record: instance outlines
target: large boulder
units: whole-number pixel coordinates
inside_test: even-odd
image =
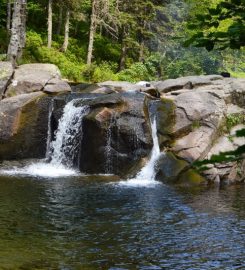
[[[53,94],[56,94],[62,92],[66,92],[71,91],[70,86],[66,82],[62,81],[59,69],[55,65],[51,64],[26,64],[18,67],[15,72],[12,82],[6,91],[6,97],[10,97],[21,94],[42,91]]]
[[[0,101],[4,96],[5,92],[12,77],[14,72],[12,65],[10,62],[0,62]]]
[[[191,89],[195,88],[199,86],[212,84],[213,81],[222,79],[222,76],[218,75],[208,75],[206,76],[193,76],[181,77],[177,79],[169,79],[164,81],[152,82],[153,86],[160,92],[163,93],[167,93],[172,91],[181,89],[185,88],[187,89]]]
[[[135,84],[129,82],[123,81],[107,81],[97,84],[101,87],[107,87],[115,91],[120,92],[135,91],[139,90],[138,91],[143,87],[141,85]]]
[[[242,115],[244,114],[245,104],[245,79],[224,78],[214,75],[210,76],[187,77],[161,82],[154,84],[157,89],[161,92],[161,97],[172,102],[172,125],[169,125],[166,133],[166,128],[161,122],[164,116],[157,117],[159,134],[167,134],[171,141],[167,146],[168,151],[173,152],[177,160],[184,160],[190,165],[195,161],[209,158],[214,154],[220,154],[221,152],[234,150],[238,145],[244,145],[244,139],[233,137],[235,132],[233,129],[231,134],[225,134],[227,131],[226,122],[226,118],[235,119],[243,119]],[[203,173],[208,180],[212,182],[225,182],[240,181],[245,178],[239,177],[240,173],[236,173],[242,171],[243,162],[229,162],[231,163],[210,165],[210,169]],[[164,165],[167,161],[172,167],[175,159],[166,159],[166,155],[160,166],[162,175]],[[178,178],[184,179],[181,172]],[[194,173],[186,172],[183,175],[189,175]],[[158,111],[156,115],[160,115]]]
[[[147,156],[150,152],[152,147],[152,143],[150,123],[148,113],[148,103],[152,101],[146,95],[139,93],[127,93],[119,94],[104,95],[85,99],[77,103],[77,106],[85,105],[90,107],[90,112],[84,117],[83,126],[83,131],[79,163],[80,170],[87,173],[111,173],[123,176],[135,173],[135,169],[139,164],[143,158]]]
[[[48,125],[49,98],[43,92],[37,92],[33,93],[20,95],[0,101],[0,160],[5,160],[27,158],[42,158],[45,156]]]

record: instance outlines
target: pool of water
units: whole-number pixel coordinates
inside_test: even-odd
[[[245,269],[245,186],[234,186],[221,189],[215,188],[201,188],[197,189],[183,188],[176,188],[162,184],[146,186],[123,185],[110,182],[110,177],[80,176],[50,178],[42,178],[26,176],[0,176],[0,269],[114,269],[174,269],[178,270],[187,269]]]

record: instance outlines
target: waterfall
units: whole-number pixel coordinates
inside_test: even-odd
[[[155,180],[156,173],[155,169],[155,165],[161,154],[157,134],[157,128],[156,121],[155,117],[151,123],[151,127],[153,143],[153,147],[151,152],[150,159],[146,164],[138,173],[135,178],[120,182],[120,185],[127,186],[149,186],[154,185],[159,183]]]
[[[154,181],[155,179],[156,172],[155,171],[155,164],[158,159],[160,155],[160,150],[159,143],[157,135],[157,129],[156,120],[154,117],[153,123],[151,123],[152,134],[153,144],[153,148],[151,152],[151,156],[149,161],[141,170],[136,176],[136,179],[140,180],[141,179],[145,179],[149,181]]]
[[[115,117],[112,115],[110,119],[110,121],[106,136],[106,142],[107,140],[105,151],[105,158],[106,156],[105,165],[105,172],[106,174],[110,174],[112,172],[113,168],[113,163],[111,155],[112,149],[112,131],[113,125],[115,121]]]
[[[49,151],[51,154],[50,159],[51,157],[51,164],[56,165],[64,165],[69,168],[73,167],[74,160],[78,152],[80,145],[82,133],[82,125],[83,117],[88,114],[89,110],[88,106],[77,107],[73,105],[76,100],[71,100],[64,108],[63,115],[59,121],[57,130],[55,134],[55,138],[53,142],[51,142]]]
[[[48,132],[47,137],[46,152],[46,158],[47,160],[50,156],[50,147],[52,136],[51,120],[52,115],[54,107],[54,102],[52,98],[51,103],[51,105],[49,107],[48,124]]]
[[[24,167],[20,168],[14,168],[10,170],[3,171],[3,173],[13,175],[18,174],[25,175],[29,175],[39,177],[46,177],[50,178],[74,176],[79,174],[79,172],[73,168],[74,160],[78,157],[82,134],[82,124],[83,118],[89,111],[89,106],[76,107],[74,103],[77,100],[71,100],[64,108],[63,115],[59,121],[57,130],[53,142],[51,142],[52,132],[51,123],[51,119],[53,111],[53,102],[49,109],[49,118],[48,122],[49,126],[48,131],[48,136],[46,150],[46,162],[41,162],[33,163]],[[47,160],[51,160],[48,164]]]

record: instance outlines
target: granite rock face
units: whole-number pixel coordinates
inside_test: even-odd
[[[244,159],[223,164],[212,164],[201,176],[191,169],[193,162],[209,158],[213,155],[226,151],[231,151],[245,144],[244,138],[239,138],[235,136],[236,131],[244,128],[245,96],[245,79],[225,78],[218,75],[194,76],[159,82],[142,82],[135,84],[124,82],[108,82],[96,84],[81,84],[70,87],[65,81],[61,80],[58,69],[54,65],[32,64],[20,66],[15,72],[10,67],[8,75],[0,77],[6,98],[0,101],[0,160],[27,158],[44,158],[46,149],[48,129],[50,128],[53,140],[65,105],[75,99],[74,106],[88,106],[89,110],[83,119],[78,152],[74,166],[78,167],[82,172],[93,174],[102,173],[115,174],[125,178],[136,174],[150,156],[153,144],[151,127],[152,120],[156,119],[157,132],[160,148],[162,152],[156,165],[156,176],[158,180],[176,183],[184,183],[188,179],[188,184],[217,183],[228,183],[241,182],[245,180],[245,164]]]
[[[191,164],[195,161],[205,159],[223,152],[235,150],[237,147],[245,144],[244,138],[238,138],[234,136],[236,130],[242,129],[244,125],[239,125],[231,130],[227,130],[227,119],[240,119],[244,122],[245,98],[245,79],[225,78],[214,75],[205,76],[181,78],[174,80],[169,80],[155,85],[161,93],[161,97],[173,101],[175,113],[175,120],[173,120],[172,132],[169,134],[172,138],[174,143],[167,149],[176,155],[176,157],[184,160]],[[244,181],[245,175],[243,162],[233,162],[231,163],[210,165],[210,169],[204,172],[203,175],[212,182],[229,182]]]
[[[46,93],[57,94],[71,91],[69,84],[61,79],[61,75],[59,69],[55,65],[51,64],[27,64],[19,66],[16,70],[13,70],[11,64],[7,62],[0,62],[0,92],[1,96],[9,98],[18,95],[25,94],[42,91]]]
[[[48,126],[47,125],[48,117],[49,99],[43,92],[36,92],[34,93],[20,95],[0,101],[0,160],[7,160],[27,158],[41,158],[45,156],[46,148],[46,142]]]
[[[89,113],[84,117],[83,121],[79,157],[76,164],[82,172],[93,174],[115,174],[124,177],[135,174],[141,163],[143,158],[146,158],[150,153],[152,146],[151,130],[148,113],[148,104],[152,101],[147,95],[138,92],[134,93],[129,92],[117,93],[97,95],[92,94],[80,95],[75,102],[75,106],[89,106]],[[59,100],[55,101],[55,107],[53,113],[54,118],[53,125],[57,128],[59,119],[61,118],[60,110],[65,104],[59,96]]]

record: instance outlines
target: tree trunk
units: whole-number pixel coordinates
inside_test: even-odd
[[[96,28],[96,13],[95,15],[96,9],[96,0],[92,0],[92,10],[91,17],[90,28],[89,41],[87,57],[87,65],[91,65],[93,56],[94,37],[95,36]]]
[[[19,60],[20,59],[22,55],[22,51],[25,45],[26,37],[26,0],[16,0],[14,4],[14,9],[13,14],[10,43],[9,43],[7,56],[8,60],[12,63],[13,67],[16,67],[17,60]]]
[[[62,48],[62,51],[65,52],[66,52],[66,51],[68,47],[69,41],[69,37],[70,21],[70,13],[69,9],[67,9],[66,14],[65,30],[64,41]]]
[[[63,19],[63,7],[61,4],[59,7],[59,16],[57,30],[56,34],[59,35],[61,34],[61,31]]]
[[[120,58],[119,71],[123,71],[121,70],[125,69],[126,64],[127,48],[126,44],[123,40],[121,47],[121,54]]]
[[[121,52],[119,66],[119,71],[123,71],[121,70],[125,69],[126,63],[127,49],[127,45],[125,39],[126,41],[127,34],[125,28],[125,26],[122,26],[120,37],[121,48]]]
[[[11,10],[12,6],[10,0],[8,0],[7,5],[7,18],[6,27],[8,32],[12,31],[11,30]]]
[[[49,0],[48,5],[48,48],[51,48],[52,44],[52,4],[53,0]]]

